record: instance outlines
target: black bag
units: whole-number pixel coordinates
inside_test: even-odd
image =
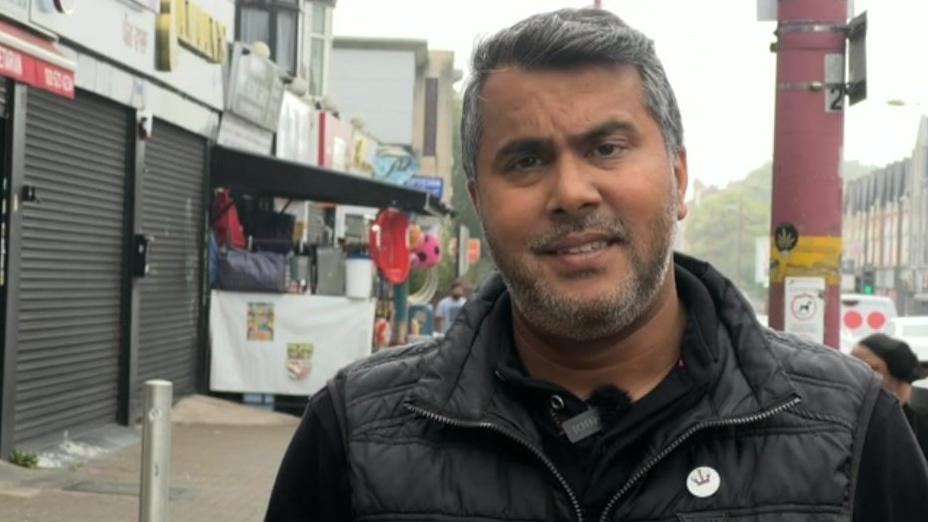
[[[287,259],[285,255],[271,252],[252,252],[236,249],[229,249],[224,253],[220,255],[219,280],[219,287],[223,290],[247,292],[263,292],[286,293],[286,281]]]
[[[256,239],[267,240],[284,240],[292,243],[295,224],[295,216],[282,212],[279,213],[272,210],[257,209],[253,215],[254,219],[252,236]]]

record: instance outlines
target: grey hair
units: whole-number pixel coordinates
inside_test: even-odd
[[[656,54],[652,40],[637,30],[629,26],[617,16],[605,10],[587,8],[583,9],[565,9],[529,17],[479,43],[473,53],[470,76],[464,94],[461,127],[463,164],[470,185],[477,182],[477,162],[483,131],[483,119],[481,97],[482,89],[493,71],[505,66],[517,66],[530,70],[567,70],[590,65],[634,65],[639,72],[646,100],[646,109],[660,126],[668,156],[675,156],[683,147],[683,128],[677,101],[662,65]]]

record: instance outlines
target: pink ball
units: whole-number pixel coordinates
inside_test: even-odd
[[[429,268],[436,265],[441,261],[442,251],[439,238],[433,234],[426,234],[420,243],[412,249],[412,267],[420,269]]]

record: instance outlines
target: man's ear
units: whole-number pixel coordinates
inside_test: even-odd
[[[677,219],[680,220],[684,219],[688,212],[685,200],[686,193],[688,186],[688,171],[686,149],[682,147],[676,154],[673,161],[673,172],[676,182],[677,214]]]
[[[480,214],[479,195],[479,190],[476,181],[468,181],[467,187],[469,196],[472,203],[477,213]]]

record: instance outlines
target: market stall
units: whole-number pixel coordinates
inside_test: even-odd
[[[334,204],[389,209],[392,214],[441,216],[451,213],[433,194],[368,178],[217,145],[211,151],[211,184],[218,197],[213,209],[213,231],[222,244],[216,254],[218,267],[210,304],[210,387],[212,391],[307,396],[321,388],[337,369],[372,352],[378,311],[377,290],[395,283],[373,266],[382,265],[383,252],[368,243],[405,243],[406,228],[396,232],[397,238],[388,241],[389,230],[381,230],[369,219],[349,220],[342,225],[342,237],[334,237],[334,211],[316,220],[308,219],[294,227],[294,218],[285,212],[295,202],[313,202],[314,208],[326,208]],[[244,199],[257,203],[255,209],[242,204]],[[230,210],[236,213],[235,224],[228,221]],[[409,265],[409,249],[402,254]]]

